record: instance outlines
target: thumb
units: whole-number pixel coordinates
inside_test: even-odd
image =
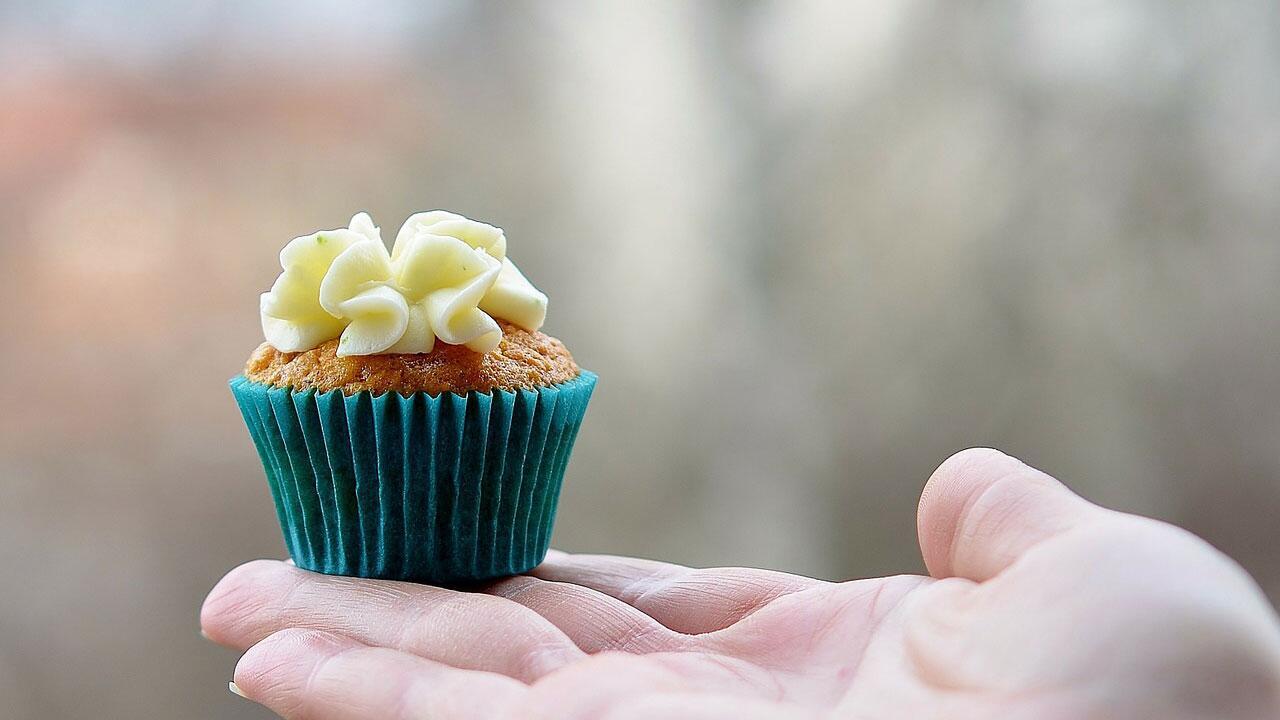
[[[936,578],[959,577],[981,582],[998,574],[1031,547],[1044,540],[1097,517],[1105,511],[1074,494],[1054,478],[996,450],[976,448],[960,452],[947,459],[932,475],[922,493],[917,515],[918,535],[923,558],[931,575]]]

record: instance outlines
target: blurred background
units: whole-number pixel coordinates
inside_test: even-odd
[[[230,2],[0,2],[0,371],[8,382],[0,419],[0,691],[6,718],[266,718],[266,713],[226,692],[235,657],[198,637],[198,604],[220,575],[241,561],[284,552],[261,469],[226,385],[261,339],[256,300],[278,274],[277,253],[286,241],[369,210],[389,238],[413,210],[447,208],[505,227],[513,259],[552,300],[547,328],[602,378],[567,478],[554,542],[564,550],[627,553],[693,564],[755,564],[834,579],[920,571],[913,507],[930,470],[956,449],[993,444],[1057,475],[1094,501],[1184,524],[1244,563],[1274,600],[1280,597],[1280,194],[1280,4],[1267,0],[1205,3],[1127,0],[954,3],[872,0],[817,2],[486,3]]]

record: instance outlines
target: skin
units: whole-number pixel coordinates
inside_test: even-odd
[[[1257,586],[1239,566],[1204,542],[1174,526],[1093,506],[1050,477],[994,450],[967,450],[949,459],[931,476],[920,501],[917,530],[929,577],[906,575],[836,583],[747,568],[692,569],[660,562],[609,556],[552,553],[531,575],[505,579],[479,592],[312,574],[282,562],[259,560],[234,569],[212,590],[201,612],[202,629],[213,641],[245,652],[235,669],[233,689],[289,719],[334,720],[365,718],[456,720],[505,717],[630,720],[660,718],[993,718],[1046,720],[1092,718],[1280,718],[1280,621]]]

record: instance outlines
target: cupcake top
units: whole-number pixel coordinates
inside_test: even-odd
[[[442,210],[412,214],[397,234],[390,253],[368,213],[355,214],[348,227],[314,233],[291,240],[279,254],[283,272],[260,300],[260,315],[266,343],[253,354],[244,372],[248,379],[277,386],[304,389],[409,393],[530,388],[565,382],[580,372],[562,343],[538,332],[546,317],[547,297],[532,285],[506,255],[507,241],[502,229]]]
[[[375,394],[425,392],[431,395],[454,392],[531,389],[563,383],[576,378],[580,372],[570,353],[559,340],[538,332],[530,332],[505,321],[499,321],[502,335],[497,348],[489,353],[477,353],[463,346],[440,343],[428,354],[383,354],[364,356],[339,356],[337,340],[329,340],[312,349],[296,353],[284,353],[266,343],[258,347],[245,366],[244,374],[249,380],[278,387],[324,392],[340,390],[349,395],[364,391]]]

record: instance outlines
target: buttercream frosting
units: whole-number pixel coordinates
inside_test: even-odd
[[[496,317],[534,332],[545,322],[547,300],[506,256],[506,236],[500,228],[437,209],[408,217],[389,252],[368,213],[355,214],[348,227],[314,233],[291,240],[280,253],[283,272],[259,303],[265,340],[282,352],[303,352],[338,337],[338,356],[431,352],[436,340],[484,353],[496,348],[503,334]]]

